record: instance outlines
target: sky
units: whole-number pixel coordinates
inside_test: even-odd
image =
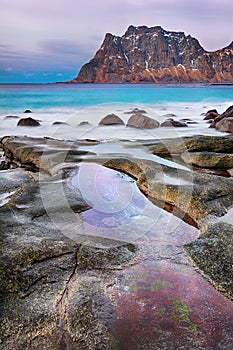
[[[186,35],[190,34],[198,39],[201,45],[208,51],[212,51],[228,46],[233,39],[233,22],[232,18],[233,0],[87,0],[0,0],[1,13],[0,18],[0,83],[46,83],[69,80],[76,77],[81,66],[89,61],[100,47],[106,33],[109,32],[115,35],[123,35],[130,25],[162,26],[165,30],[178,31],[184,31]]]

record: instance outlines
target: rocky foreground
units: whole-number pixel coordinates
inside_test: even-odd
[[[231,349],[233,338],[232,326],[233,316],[232,248],[233,240],[233,136],[198,136],[176,139],[156,140],[135,142],[119,141],[118,146],[125,152],[109,151],[115,148],[112,143],[104,143],[88,140],[73,142],[47,138],[5,137],[0,141],[5,159],[0,173],[1,181],[1,259],[0,263],[1,289],[1,349],[47,349],[76,349],[80,350],[119,349],[171,349]],[[105,208],[96,202],[103,187]],[[118,187],[111,188],[110,177],[119,180]],[[110,199],[116,199],[125,206],[117,207]],[[133,178],[141,192],[134,189]],[[131,176],[125,181],[123,173]],[[94,177],[96,182],[94,188],[92,181]]]

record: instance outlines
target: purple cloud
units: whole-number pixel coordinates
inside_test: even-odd
[[[153,26],[159,25],[168,30],[182,31],[197,38],[206,50],[215,50],[226,46],[232,41],[233,25],[232,19],[233,7],[233,0],[198,0],[194,1],[180,0],[98,0],[94,1],[74,0],[59,1],[55,0],[0,0],[1,9],[0,20],[1,39],[4,51],[4,55],[1,61],[2,70],[11,67],[15,70],[19,66],[23,69],[23,62],[30,66],[32,70],[42,66],[50,69],[56,65],[58,70],[62,74],[62,67],[76,67],[75,74],[82,64],[89,60],[100,46],[106,32],[110,32],[117,35],[122,35],[130,24]]]

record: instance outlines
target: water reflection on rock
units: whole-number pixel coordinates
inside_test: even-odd
[[[131,242],[143,242],[145,243],[156,242],[160,244],[166,243],[178,245],[182,245],[194,240],[199,234],[198,230],[169,213],[155,206],[141,193],[133,179],[126,175],[93,163],[82,163],[76,173],[71,182],[75,189],[80,190],[84,199],[91,205],[92,209],[85,211],[81,214],[83,219],[84,231],[89,234],[102,237]]]

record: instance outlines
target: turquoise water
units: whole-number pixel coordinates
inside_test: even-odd
[[[151,104],[179,102],[227,102],[233,100],[233,86],[190,85],[158,85],[146,84],[140,85],[98,84],[79,84],[65,85],[61,84],[15,85],[5,85],[0,85],[1,99],[1,111],[22,111],[26,109],[38,110],[39,109],[65,107],[85,107],[108,103],[134,103]]]
[[[69,139],[85,138],[102,139],[115,139],[119,138],[126,139],[164,138],[168,137],[187,136],[195,134],[217,134],[216,130],[210,129],[208,124],[203,119],[203,114],[210,109],[216,108],[220,114],[233,103],[233,86],[214,86],[203,84],[183,85],[123,84],[40,84],[34,85],[28,84],[10,85],[0,85],[0,136],[11,135],[26,135],[40,137],[44,136]],[[175,115],[175,120],[188,119],[194,122],[187,128],[180,128],[175,132],[174,128],[162,128],[151,130],[136,130],[132,128],[111,126],[106,129],[98,126],[101,119],[107,115],[113,113],[119,116],[126,125],[129,118],[128,112],[136,107],[145,110],[148,116],[162,123],[170,114]],[[24,112],[27,108],[33,112],[29,115],[40,122],[40,128],[17,127],[18,119],[28,117]],[[55,127],[53,123],[59,121],[67,124]],[[83,121],[90,122],[85,126],[78,126]],[[6,120],[5,116],[16,116]]]

